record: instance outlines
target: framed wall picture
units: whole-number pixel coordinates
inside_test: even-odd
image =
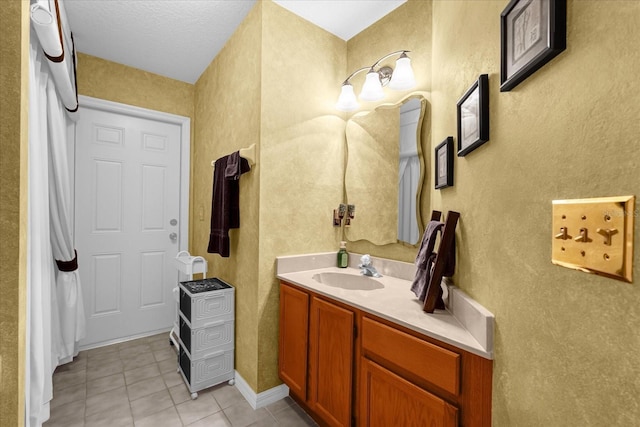
[[[488,75],[483,73],[478,79],[467,91],[457,103],[457,114],[458,156],[464,156],[489,140],[489,98]]]
[[[453,170],[454,166],[453,145],[453,137],[447,137],[447,138],[435,148],[435,189],[440,189],[453,186]]]
[[[501,92],[509,91],[515,87],[556,56],[566,48],[566,0],[511,0],[507,6],[501,14]]]

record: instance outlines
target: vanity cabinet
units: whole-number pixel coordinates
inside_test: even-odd
[[[278,370],[280,378],[290,389],[290,393],[303,401],[307,401],[307,360],[309,327],[309,294],[294,287],[283,284],[280,288],[279,344]]]
[[[352,421],[352,389],[354,350],[354,335],[355,313],[313,295],[310,308],[309,373],[309,405],[329,426],[350,426]]]
[[[345,427],[352,425],[352,409],[355,313],[352,311],[288,284],[281,283],[280,291],[279,376],[289,386],[291,395],[297,400],[318,419],[328,426]]]
[[[369,427],[394,425],[413,426],[453,427],[458,425],[458,408],[437,395],[435,389],[431,392],[417,384],[431,384],[447,392],[442,394],[458,395],[460,380],[460,355],[386,325],[368,317],[364,317],[362,323],[361,395],[359,400],[360,404],[361,421],[360,425]]]
[[[280,329],[279,376],[290,388],[291,395],[305,408],[320,425],[376,427],[400,426],[467,427],[491,427],[491,411],[492,361],[454,346],[432,338],[364,311],[295,285],[281,281],[280,292]]]
[[[364,426],[378,427],[398,426],[409,427],[413,426],[418,427],[426,426],[437,427],[454,427],[458,425],[458,409],[454,406],[366,358],[362,362],[362,381],[360,401],[361,419],[359,425]]]

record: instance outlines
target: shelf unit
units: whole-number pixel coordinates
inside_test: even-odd
[[[181,282],[179,286],[179,336],[178,369],[191,393],[191,398],[196,399],[200,390],[228,381],[230,385],[234,385],[234,319],[235,291],[234,287],[218,278],[205,279]]]

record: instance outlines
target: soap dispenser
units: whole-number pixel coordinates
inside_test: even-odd
[[[340,246],[340,248],[337,254],[337,266],[340,268],[346,268],[348,265],[348,253],[346,249],[346,243],[345,241],[341,241]]]

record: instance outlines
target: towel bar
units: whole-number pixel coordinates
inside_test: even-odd
[[[249,166],[253,167],[256,163],[256,148],[255,143],[250,145],[250,146],[239,150],[240,157],[246,159],[249,164]],[[211,162],[211,167],[215,166],[215,160]]]

